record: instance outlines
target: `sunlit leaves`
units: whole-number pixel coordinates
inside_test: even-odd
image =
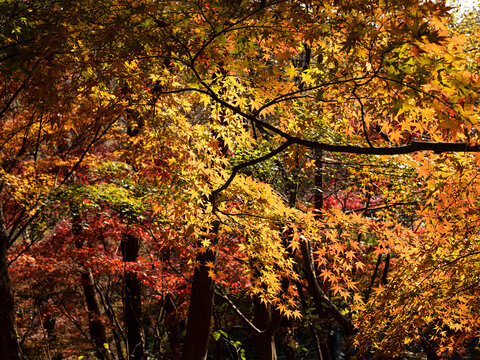
[[[117,243],[124,232],[133,231],[144,240],[143,256],[124,267],[134,273],[160,297],[184,275],[187,279],[201,263],[196,256],[212,251],[219,259],[205,263],[209,276],[227,292],[243,292],[273,305],[286,317],[300,317],[299,286],[304,286],[302,245],[310,244],[318,282],[331,301],[359,325],[358,345],[392,356],[424,335],[437,343],[439,351],[449,351],[461,337],[478,333],[475,310],[478,280],[478,157],[464,154],[444,155],[419,153],[391,158],[320,153],[290,142],[283,151],[253,166],[245,166],[231,179],[234,168],[267,155],[293,137],[322,143],[361,146],[372,150],[431,141],[478,144],[478,41],[475,36],[466,37],[447,23],[451,19],[443,3],[409,1],[264,2],[192,1],[163,2],[144,0],[129,2],[112,0],[103,2],[19,2],[19,14],[11,1],[1,5],[13,19],[2,17],[2,86],[0,172],[9,224],[23,224],[28,214],[36,214],[44,221],[40,231],[20,231],[19,240],[29,240],[33,232],[40,243],[31,257],[21,256],[18,263],[26,274],[38,271],[43,258],[47,275],[75,274],[73,263],[92,268],[100,282],[116,274],[121,264]],[[76,248],[71,234],[72,210],[80,218],[88,247]],[[466,18],[461,31],[474,35],[477,24]],[[49,242],[58,246],[58,257],[49,246]],[[322,202],[312,210],[320,193]]]

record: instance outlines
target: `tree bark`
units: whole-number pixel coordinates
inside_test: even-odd
[[[127,347],[128,359],[133,360],[143,360],[145,355],[144,352],[145,343],[141,319],[142,314],[141,309],[141,282],[135,274],[126,270],[124,277],[125,284],[124,305],[124,320],[127,338]],[[136,262],[139,254],[140,244],[140,239],[132,234],[126,233],[123,237],[121,243],[122,256],[125,263],[130,262]],[[127,135],[131,138],[137,137],[143,130],[145,122],[143,118],[137,110],[131,108],[127,110],[128,118]],[[132,158],[128,158],[126,161],[136,171],[138,170]]]
[[[167,357],[172,360],[180,359],[181,349],[179,333],[178,318],[177,310],[172,295],[168,294],[165,297],[165,310],[166,314],[165,323],[167,335],[169,343],[169,349]]]
[[[183,352],[182,356],[182,360],[206,360],[208,349],[208,342],[210,334],[211,319],[213,311],[215,282],[208,274],[210,269],[206,264],[209,262],[216,263],[217,255],[214,251],[208,250],[196,257],[199,265],[194,272],[191,290],[191,294],[189,307],[186,333]],[[217,235],[219,228],[219,224],[217,221],[213,227],[212,234]]]
[[[47,341],[48,345],[48,355],[49,359],[54,360],[61,360],[63,357],[63,353],[58,347],[57,336],[55,330],[56,318],[48,311],[48,307],[44,309],[44,299],[40,298],[37,298],[36,301],[38,309],[38,313],[42,320],[42,326],[44,331],[44,335]]]
[[[421,335],[420,339],[420,343],[427,357],[427,360],[439,360],[440,358],[437,354],[435,348],[425,336]]]
[[[88,313],[89,333],[95,348],[96,356],[101,360],[109,360],[111,357],[109,351],[106,347],[108,344],[105,328],[101,320],[101,314],[99,301],[96,292],[91,271],[88,269],[84,269],[81,273],[80,278]],[[75,207],[72,203],[71,207],[72,211],[72,233],[75,237],[75,245],[77,249],[81,249],[84,245],[84,241],[82,232],[82,227],[80,217],[76,211]]]
[[[110,359],[109,353],[106,347],[108,343],[105,328],[101,320],[101,315],[99,303],[94,284],[92,275],[90,271],[86,271],[81,274],[81,282],[87,306],[89,323],[89,332],[95,347],[96,356],[101,360],[106,360]]]
[[[308,326],[314,343],[316,353],[317,353],[318,360],[330,360],[328,349],[328,346],[326,345],[324,337],[320,340],[314,325],[312,323]],[[308,308],[307,303],[303,289],[303,285],[298,281],[296,281],[298,291],[301,303],[305,314],[308,314]]]
[[[385,264],[384,269],[381,280],[381,283],[384,285],[388,283],[388,275],[390,263],[390,253],[388,253],[385,260]]]
[[[127,336],[128,359],[133,360],[140,360],[144,358],[144,340],[142,331],[141,316],[141,282],[134,273],[126,270],[125,277],[124,319]],[[132,262],[136,261],[139,253],[140,241],[137,237],[131,234],[125,234],[122,240],[122,254],[124,262]]]
[[[1,357],[5,360],[17,360],[21,359],[21,354],[16,332],[16,327],[14,307],[14,294],[9,275],[7,258],[8,242],[8,237],[4,221],[2,204],[0,202],[0,345]]]
[[[274,333],[278,326],[280,317],[279,314],[272,314],[271,305],[262,303],[258,297],[255,297],[253,302],[254,308],[254,322],[255,326],[263,331],[262,333],[256,335],[256,341],[258,353],[258,360],[277,360],[277,356]]]
[[[308,243],[304,242],[300,245],[302,253],[303,261],[303,268],[307,282],[309,291],[315,303],[316,310],[321,312],[322,309],[326,311],[335,319],[347,336],[355,334],[356,330],[352,321],[346,317],[341,312],[324,292],[321,288],[316,278],[314,270],[313,260],[311,254],[311,250]]]

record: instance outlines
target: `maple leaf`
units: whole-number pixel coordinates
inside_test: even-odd
[[[286,71],[286,75],[290,78],[292,78],[298,75],[299,71],[293,64],[290,64],[290,65]]]

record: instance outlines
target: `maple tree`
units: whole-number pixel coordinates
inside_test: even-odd
[[[1,299],[0,343],[7,359],[18,359],[44,348],[47,357],[92,356],[103,359],[140,359],[161,354],[170,358],[207,359],[213,317],[218,354],[232,350],[241,358],[244,345],[235,339],[229,325],[240,318],[257,338],[259,359],[276,359],[275,333],[289,333],[279,344],[293,358],[300,333],[312,337],[319,358],[328,358],[333,349],[328,334],[335,327],[346,338],[350,357],[399,355],[409,344],[421,344],[429,357],[446,357],[478,335],[477,216],[478,120],[478,50],[474,16],[455,27],[448,8],[443,2],[395,1],[187,1],[161,2],[150,0],[66,1],[8,0],[1,4],[0,58],[2,82],[0,173],[0,291],[8,295]],[[22,315],[15,319],[13,290]]]

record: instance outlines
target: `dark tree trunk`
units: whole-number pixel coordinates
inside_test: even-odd
[[[301,249],[303,260],[303,269],[308,286],[308,290],[314,302],[316,311],[320,318],[326,318],[328,315],[336,321],[340,326],[344,334],[348,337],[356,332],[353,322],[343,315],[322,289],[317,279],[316,266],[310,241],[301,243]],[[315,158],[317,165],[317,169],[315,173],[315,194],[314,205],[317,212],[316,217],[320,218],[324,205],[323,186],[323,151],[319,149],[315,149]],[[326,360],[331,358],[330,353],[334,346],[329,338],[324,334],[320,340],[320,346],[323,358]]]
[[[331,360],[330,352],[330,348],[326,340],[323,340],[319,342],[320,350],[320,359],[323,360]]]
[[[346,335],[349,336],[356,333],[355,327],[351,320],[344,316],[341,312],[330,299],[321,288],[317,280],[314,269],[314,264],[309,243],[303,242],[300,247],[302,252],[303,262],[303,268],[307,282],[309,292],[312,297],[313,298],[316,310],[319,314],[321,316],[326,312],[332,316],[340,326]]]
[[[390,261],[390,253],[388,253],[385,260],[385,264],[383,274],[381,279],[381,283],[384,285],[388,283],[388,276]]]
[[[87,306],[89,325],[89,333],[95,349],[96,355],[100,360],[109,360],[111,357],[106,345],[108,345],[106,331],[101,319],[101,315],[100,306],[93,279],[90,269],[84,269],[81,274],[81,284]],[[75,237],[75,244],[77,249],[81,249],[84,245],[83,231],[80,218],[74,205],[71,205],[72,213],[72,232]]]
[[[278,328],[280,315],[276,314],[272,314],[271,304],[267,305],[261,302],[259,298],[255,297],[253,302],[254,308],[254,325],[264,332],[256,335],[256,341],[258,353],[258,360],[277,360],[274,332]]]
[[[54,360],[61,360],[63,357],[63,353],[58,347],[57,337],[55,331],[56,318],[48,311],[44,311],[43,308],[44,304],[43,299],[36,299],[39,313],[40,317],[41,315],[43,329],[44,329],[48,344],[49,359]]]
[[[379,266],[381,262],[382,258],[382,254],[379,254],[376,264],[374,272],[371,279],[370,284],[367,290],[365,297],[365,302],[368,301],[371,291],[371,290],[373,286],[378,272]]]
[[[165,307],[166,317],[165,322],[169,345],[168,358],[172,360],[178,359],[180,358],[181,350],[178,321],[178,316],[176,307],[171,295],[167,294],[165,298]]]
[[[420,339],[420,342],[423,349],[427,357],[427,360],[439,360],[440,358],[437,354],[435,349],[434,347],[426,337],[422,335]]]
[[[208,274],[210,268],[206,264],[209,262],[216,263],[217,254],[212,251],[208,250],[197,257],[199,265],[194,272],[191,290],[191,294],[189,307],[186,333],[183,352],[182,356],[182,360],[205,360],[207,356],[208,346],[208,342],[210,334],[210,329],[214,300],[214,289],[215,285],[214,281]],[[212,232],[214,235],[218,234],[219,226],[218,222],[214,224]]]
[[[210,268],[206,263],[211,263],[216,264],[218,252],[207,249],[206,251],[198,255],[196,259],[199,265],[195,270],[193,275],[185,338],[182,356],[181,360],[204,360],[207,358],[209,337],[214,304],[215,282],[209,275]],[[213,131],[212,136],[219,139],[219,152],[225,157],[228,152],[228,147],[221,135]],[[220,221],[214,221],[211,232],[213,239],[212,243],[217,243],[217,239],[220,226]],[[224,118],[225,113],[225,109],[220,111],[220,123],[226,127],[227,123]],[[213,209],[216,209],[216,195],[213,193],[209,199]],[[220,63],[220,72],[224,75],[226,75],[222,68]]]
[[[20,354],[20,350],[17,337],[14,308],[14,294],[11,285],[8,269],[7,255],[8,243],[8,238],[4,223],[3,212],[0,204],[0,344],[1,358],[5,360],[17,360],[21,358]]]
[[[322,150],[315,149],[315,158],[317,169],[316,167],[314,182],[315,180],[314,199],[314,207],[317,212],[317,217],[319,213],[323,208],[323,200],[324,202],[323,194],[323,162],[322,164],[323,159],[323,155]]]
[[[318,335],[314,325],[311,322],[308,326],[314,343],[316,353],[319,360],[330,360],[328,346],[325,342],[326,337],[323,336],[321,340]],[[301,303],[305,314],[308,314],[308,308],[307,303],[303,289],[303,285],[298,280],[296,283]]]
[[[128,358],[131,360],[140,360],[144,358],[144,343],[141,320],[141,282],[134,273],[127,271],[125,274],[125,288],[124,311],[124,319],[127,336]],[[139,253],[140,241],[137,237],[131,234],[126,234],[122,240],[122,254],[124,262],[132,262],[136,261]]]
[[[108,294],[104,293],[99,289],[97,284],[96,289],[99,296],[100,301],[103,306],[104,312],[107,317],[112,325],[116,325],[111,328],[113,339],[115,343],[117,359],[120,360],[124,360],[122,341],[123,339],[119,333],[120,328],[121,329],[116,315],[111,304]]]
[[[2,359],[9,360],[17,360],[21,358],[20,349],[18,342],[16,331],[16,327],[14,307],[14,293],[11,285],[8,268],[7,253],[9,240],[5,225],[5,221],[3,213],[3,208],[0,201],[0,348]]]
[[[216,360],[224,360],[224,353],[225,345],[223,341],[222,342],[220,337],[215,343],[216,347]],[[222,325],[220,317],[218,313],[218,309],[215,305],[213,311],[214,328],[216,332],[217,331],[222,329]],[[218,296],[218,293],[214,294]]]
[[[98,299],[93,281],[92,275],[90,271],[81,273],[81,282],[87,306],[89,323],[89,332],[95,346],[96,356],[101,360],[106,360],[110,359],[106,344],[108,345],[105,328],[101,320],[101,313]]]
[[[144,350],[145,344],[141,320],[142,313],[141,310],[141,282],[134,273],[127,271],[125,274],[124,315],[124,320],[127,338],[127,347],[128,359],[133,360],[139,360],[144,359]],[[140,239],[132,234],[126,233],[122,239],[121,245],[123,262],[136,262],[139,254],[140,244]],[[142,132],[145,123],[144,120],[136,110],[132,109],[127,110],[129,123],[127,129],[127,135],[131,138],[137,137]],[[127,163],[131,165],[134,170],[138,171],[132,158],[127,158]]]

